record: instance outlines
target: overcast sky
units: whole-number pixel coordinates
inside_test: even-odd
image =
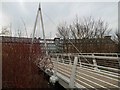
[[[43,19],[44,20],[45,34],[47,38],[54,38],[56,34],[57,30],[57,24],[58,26],[60,22],[61,23],[65,21],[68,23],[73,23],[71,22],[75,19],[76,15],[80,18],[84,17],[88,17],[91,16],[96,19],[101,18],[108,23],[109,23],[109,27],[113,29],[112,33],[110,34],[113,34],[118,27],[118,3],[116,2],[45,2],[41,3],[42,7]],[[0,15],[2,12],[2,17],[0,17],[0,21],[2,18],[2,23],[0,23],[1,26],[6,26],[10,24],[11,22],[12,26],[12,32],[13,36],[17,36],[17,30],[19,29],[23,32],[21,33],[25,33],[24,26],[22,20],[23,19],[25,23],[27,28],[28,36],[33,32],[33,29],[37,12],[38,6],[39,3],[35,2],[2,2],[2,11],[0,11]],[[40,22],[38,22],[38,27],[36,31],[36,36],[38,36],[42,37],[42,30],[40,24]]]

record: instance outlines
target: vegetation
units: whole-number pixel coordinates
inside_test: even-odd
[[[68,38],[75,39],[90,38],[102,38],[106,35],[110,35],[109,34],[111,30],[111,29],[108,28],[108,23],[107,23],[104,21],[100,19],[96,20],[95,19],[91,17],[87,17],[82,19],[79,19],[77,16],[74,21],[73,20],[72,24],[68,25],[65,23],[63,23],[59,25],[58,25],[57,29],[58,28],[57,36],[61,38],[65,38],[64,39]]]

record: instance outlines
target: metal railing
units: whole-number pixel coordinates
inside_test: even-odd
[[[116,88],[120,88],[118,84],[120,83],[120,73],[119,75],[120,70],[119,69],[120,57],[117,56],[120,54],[114,53],[83,53],[82,55],[80,54],[51,54],[51,57],[54,64],[54,69],[57,76],[63,78],[68,83],[70,88],[76,88],[74,87],[81,88],[86,88],[86,89],[90,88],[94,88],[96,89],[100,88],[111,89]],[[106,64],[108,64],[108,63],[112,65],[116,64],[118,68],[114,68],[111,66]],[[103,60],[107,62],[101,62],[101,60]],[[87,60],[87,61],[83,59],[86,58]],[[101,64],[100,63],[100,62],[104,64],[103,65]],[[106,61],[110,60],[109,62]],[[59,76],[62,75],[64,76]]]

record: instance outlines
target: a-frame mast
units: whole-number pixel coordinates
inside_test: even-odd
[[[48,55],[47,46],[46,40],[45,37],[44,25],[42,16],[42,12],[40,3],[39,2],[39,6],[40,16],[41,24],[43,32],[43,36],[45,48],[46,55]]]
[[[40,19],[43,33],[44,44],[45,48],[44,46],[45,50],[45,53],[48,57],[47,45],[45,37],[44,25],[42,15],[41,6],[39,2],[39,7],[37,13],[36,19],[35,23],[34,28],[32,39],[32,45],[33,43],[35,32],[36,27],[38,19],[39,13],[40,15]]]

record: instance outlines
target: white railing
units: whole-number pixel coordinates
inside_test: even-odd
[[[120,72],[119,68],[120,58],[120,57],[117,56],[120,54],[114,53],[83,53],[82,55],[80,54],[51,54],[52,60],[54,64],[55,68],[56,75],[60,74],[64,76],[63,80],[64,79],[65,79],[67,83],[69,83],[69,87],[72,88],[78,87],[79,88],[96,88],[104,88],[108,89],[113,88],[120,88],[118,84],[120,83],[120,74],[117,72]],[[109,67],[98,65],[99,59],[104,60],[111,60],[111,63],[109,62],[111,64],[115,62],[117,62],[118,63],[114,65],[118,65],[118,68]],[[104,61],[103,63],[105,64]],[[65,77],[67,78],[66,80]]]

